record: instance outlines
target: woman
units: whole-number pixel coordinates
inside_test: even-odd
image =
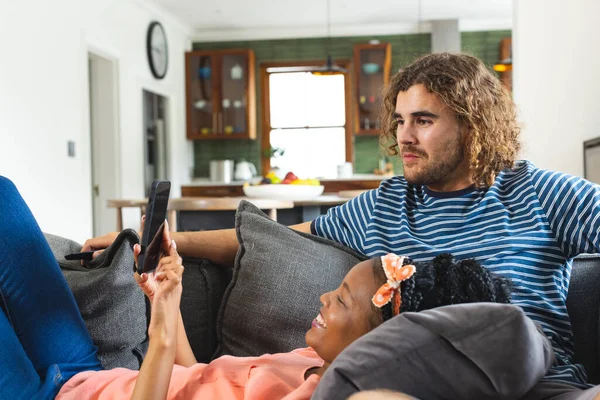
[[[342,350],[359,337],[401,312],[418,311],[443,305],[477,301],[510,302],[510,285],[505,279],[492,275],[477,263],[469,260],[455,263],[449,255],[438,256],[430,263],[411,264],[408,259],[391,255],[361,262],[351,269],[338,289],[321,296],[322,307],[306,336],[309,348],[296,350],[290,353],[241,358],[224,356],[208,364],[197,364],[186,337],[179,311],[183,265],[166,228],[163,240],[164,256],[155,272],[134,277],[152,302],[149,349],[140,372],[121,369],[103,371],[71,293],[36,222],[12,183],[0,176],[0,202],[3,206],[0,216],[0,292],[4,313],[0,313],[0,337],[3,343],[0,362],[4,365],[0,390],[3,396],[18,398],[100,399],[131,397],[135,399],[196,398],[309,398],[326,369]],[[140,248],[137,244],[133,250],[136,263]]]

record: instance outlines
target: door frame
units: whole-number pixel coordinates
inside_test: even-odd
[[[121,198],[121,164],[120,109],[119,101],[120,97],[119,66],[119,58],[117,53],[97,45],[88,43],[85,53],[86,65],[85,73],[86,79],[86,97],[88,102],[86,124],[88,132],[90,164],[90,187],[92,211],[92,227],[94,236],[105,234],[104,229],[99,230],[99,219],[106,220],[113,228],[108,231],[116,231],[116,210],[110,209],[105,205],[99,212],[94,205],[95,197],[93,185],[95,173],[104,174],[102,191],[108,193],[110,197]],[[110,151],[99,152],[100,162],[94,156],[94,149],[92,109],[92,90],[90,78],[90,60],[94,59],[101,59],[104,64],[102,73],[110,74],[110,99],[104,99],[110,102],[110,113],[112,117],[109,131],[111,136],[103,138],[111,140]],[[111,165],[110,171],[100,170],[100,165]]]
[[[143,181],[146,182],[146,167],[148,160],[148,156],[146,152],[147,148],[145,122],[146,115],[145,114],[145,106],[144,91],[160,97],[164,98],[164,113],[165,119],[164,123],[165,135],[163,139],[163,144],[165,147],[165,179],[170,180],[172,175],[171,172],[172,168],[171,163],[171,150],[172,144],[170,143],[171,117],[170,113],[171,111],[171,97],[162,91],[157,91],[144,86],[141,93],[142,97],[142,140],[143,162],[144,167],[143,174]],[[149,188],[144,187],[144,191]]]
[[[166,122],[165,126],[167,134],[166,136],[167,180],[171,181],[175,179],[177,167],[174,163],[176,158],[174,152],[178,145],[174,138],[176,135],[172,132],[179,132],[181,128],[175,125],[176,123],[173,113],[185,106],[185,97],[179,101],[173,94],[173,88],[170,86],[164,86],[162,81],[153,81],[144,80],[139,83],[140,95],[143,99],[143,91],[148,91],[163,97],[165,100],[165,110]],[[177,188],[171,186],[171,198],[178,193]],[[184,134],[186,123],[185,114],[183,114]],[[190,162],[193,162],[193,148],[191,149]],[[145,141],[145,134],[143,131],[142,140]],[[143,146],[142,149],[145,149],[145,143],[142,142]],[[143,119],[143,108],[141,114]],[[146,159],[144,154],[144,164]],[[143,128],[143,120],[142,122],[142,130]]]

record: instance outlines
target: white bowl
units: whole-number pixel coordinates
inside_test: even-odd
[[[303,185],[281,184],[263,184],[265,185],[249,186],[244,186],[243,189],[246,196],[256,198],[297,201],[309,200],[319,196],[324,192],[324,185]]]

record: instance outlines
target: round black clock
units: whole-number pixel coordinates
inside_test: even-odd
[[[155,78],[160,79],[164,78],[166,74],[168,66],[168,50],[166,34],[162,25],[159,22],[155,21],[150,23],[147,34],[147,39],[146,43],[147,47],[147,53],[149,65],[152,73]]]

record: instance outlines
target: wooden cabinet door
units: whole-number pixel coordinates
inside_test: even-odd
[[[224,50],[186,53],[187,121],[187,138],[192,139],[256,139],[256,122],[254,56],[252,50],[242,49],[240,50]]]
[[[354,112],[354,131],[356,135],[378,135],[380,131],[380,117],[379,112],[382,101],[382,88],[389,83],[391,63],[391,45],[387,43],[381,43],[379,44],[363,44],[354,46],[354,58],[353,63],[355,78],[355,90],[353,98]]]
[[[186,92],[187,138],[192,139],[215,135],[217,128],[217,118],[219,107],[216,89],[216,81],[214,71],[216,70],[217,60],[215,56],[208,53],[197,53],[186,53]]]

